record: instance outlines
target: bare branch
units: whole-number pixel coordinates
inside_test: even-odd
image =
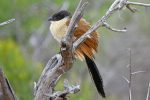
[[[93,33],[92,32],[98,29],[99,27],[104,26],[105,26],[104,23],[105,22],[106,22],[109,17],[117,11],[120,10],[128,5],[128,6],[132,4],[133,6],[133,4],[137,5],[141,5],[141,3],[138,3],[128,2],[128,0],[115,0],[114,2],[110,7],[103,17],[97,22],[84,34],[77,40],[74,42],[73,46],[73,50],[75,50],[87,37],[88,39],[88,35],[91,36],[89,35]],[[144,6],[150,7],[149,5],[150,5],[150,4],[149,4],[148,4]],[[128,8],[129,10],[129,7]]]
[[[104,22],[103,25],[103,26],[112,31],[117,32],[126,32],[127,31],[126,28],[122,29],[123,30],[116,29],[111,27],[108,23]]]
[[[83,14],[83,11],[85,7],[87,4],[87,2],[83,3],[83,5],[81,4],[82,2],[82,0],[80,0],[80,1],[76,9],[74,15],[73,13],[73,17],[72,17],[70,22],[69,25],[68,30],[67,28],[66,36],[62,39],[61,44],[61,54],[63,58],[63,61],[65,68],[64,67],[65,71],[68,71],[72,66],[74,59],[74,54],[72,50],[73,40],[73,32],[75,31],[75,27],[77,23],[78,23],[81,18]]]
[[[1,96],[0,94],[0,100],[18,100],[15,94],[14,93],[14,92],[7,78],[5,77],[3,72],[1,68],[0,71],[0,92]]]
[[[16,20],[13,18],[9,20],[1,23],[0,22],[0,26],[3,26],[12,22]]]
[[[134,12],[139,11],[135,8],[133,8],[129,5],[126,5],[126,6],[132,13],[136,13]]]
[[[144,71],[135,71],[137,72],[133,72],[130,74],[135,75],[136,74],[146,72]]]
[[[64,96],[65,99],[68,93],[76,93],[71,91],[74,91],[76,88],[77,90],[79,89],[79,85],[75,86],[75,88],[69,86],[68,82],[65,82],[65,86],[64,86],[67,91],[65,90],[62,92],[55,92],[54,94],[54,88],[58,80],[61,76],[63,74],[69,70],[72,67],[74,59],[74,50],[87,38],[89,38],[91,33],[99,28],[99,27],[104,26],[113,31],[125,32],[124,31],[126,30],[118,30],[110,27],[106,22],[109,17],[118,10],[120,10],[128,5],[127,2],[127,0],[116,0],[111,6],[104,16],[97,22],[84,34],[76,41],[74,43],[73,38],[73,34],[76,25],[82,16],[83,15],[83,11],[85,7],[87,4],[87,2],[83,3],[83,5],[81,4],[82,2],[82,0],[80,0],[80,2],[77,7],[73,16],[70,21],[68,29],[66,33],[67,35],[62,39],[61,44],[61,54],[58,54],[51,58],[44,69],[37,84],[35,84],[35,100],[45,100],[49,99],[50,96],[56,97],[55,100],[59,100],[57,98]],[[129,92],[130,94],[131,95],[131,80],[132,72],[130,68],[130,73],[129,88]],[[130,58],[130,62],[129,67],[131,68],[131,60]],[[131,57],[131,55],[129,56]],[[130,96],[130,98],[132,97]]]
[[[73,15],[69,24],[68,29],[66,33],[67,35],[66,34],[66,39],[72,39],[73,35],[73,32],[77,23],[78,23],[83,14],[83,9],[84,11],[85,6],[87,6],[88,2],[85,2],[82,6],[82,0],[80,0],[80,1]]]
[[[132,63],[131,58],[131,48],[128,49],[129,53],[129,100],[132,100],[132,95],[131,88],[132,76],[132,68],[131,61]]]
[[[142,3],[136,2],[132,2],[128,1],[127,0],[126,5],[135,5],[139,6],[150,7],[150,4]]]
[[[64,80],[64,89],[68,91],[68,93],[73,93],[74,94],[78,92],[79,90],[80,92],[80,85],[74,85],[76,86],[72,85],[74,86],[70,86],[68,80]]]
[[[97,22],[84,34],[77,40],[74,42],[73,46],[73,50],[74,50],[87,38],[89,38],[87,36],[91,34],[100,27],[104,25],[104,21],[105,23],[107,19],[116,11],[121,9],[123,5],[118,5],[123,3],[119,3],[124,1],[119,0],[116,0],[111,6],[104,16]]]
[[[128,48],[129,56],[129,65],[128,63],[127,68],[129,68],[129,80],[127,77],[123,76],[122,76],[124,80],[128,83],[128,86],[129,90],[128,88],[129,96],[129,100],[132,100],[132,89],[131,84],[132,86],[131,82],[132,84],[132,76],[136,74],[138,74],[146,71],[140,71],[132,72],[132,59],[131,52],[131,48]]]
[[[125,81],[129,84],[130,83],[128,79],[126,78],[128,77],[122,76]]]
[[[59,100],[66,100],[66,95],[69,94],[74,94],[80,91],[80,85],[76,85],[72,86],[69,85],[68,80],[65,80],[64,83],[64,90],[62,91],[58,91],[52,94],[53,95],[45,94],[45,96],[46,96],[50,98],[50,99]]]
[[[38,82],[36,86],[36,88],[34,92],[35,98],[33,99],[38,100],[46,100],[49,98],[44,95],[46,94],[52,94],[53,90],[54,87],[57,81],[62,74],[63,72],[59,69],[62,63],[61,64],[62,58],[63,57],[59,54],[56,55],[49,60],[42,73]]]
[[[130,87],[129,90],[129,100],[132,100],[132,92]]]
[[[150,90],[150,81],[149,84],[147,94],[146,100],[149,100]]]
[[[62,55],[58,54],[51,58],[44,69],[36,86],[34,93],[35,97],[34,99],[37,100],[45,100],[49,99],[49,97],[45,95],[53,95],[54,88],[57,82],[61,75],[68,71],[72,66],[74,58],[74,56],[72,52],[72,46],[73,42],[72,38],[73,36],[72,32],[74,32],[75,26],[78,22],[82,16],[82,13],[84,8],[87,4],[88,3],[83,3],[85,4],[81,5],[82,1],[83,0],[81,0],[73,16],[69,25],[69,27],[67,31],[68,32],[64,39],[62,40],[61,49],[61,54]],[[67,92],[63,92],[63,95],[64,93],[68,93],[68,90]],[[55,100],[57,100],[56,98]],[[65,95],[66,96],[67,94]]]

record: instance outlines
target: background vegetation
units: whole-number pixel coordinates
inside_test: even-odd
[[[0,67],[2,67],[20,100],[33,100],[33,82],[37,81],[43,68],[48,60],[55,54],[59,52],[59,44],[54,40],[49,31],[49,23],[47,20],[49,16],[61,9],[67,9],[71,12],[73,12],[79,0],[0,0],[0,22],[13,18],[17,20],[10,24],[0,27]],[[119,11],[114,15],[108,21],[113,27],[120,28],[126,27],[128,29],[128,33],[116,33],[108,30],[104,28],[101,28],[97,31],[100,32],[100,44],[99,51],[96,55],[96,62],[102,75],[104,80],[104,84],[108,100],[127,100],[128,96],[128,85],[121,76],[128,76],[128,68],[126,68],[129,58],[127,48],[131,48],[132,52],[132,62],[134,71],[141,70],[147,72],[136,75],[133,79],[132,87],[133,97],[134,100],[141,100],[145,99],[149,80],[150,80],[150,39],[150,8],[138,7],[138,12],[133,14],[129,10],[125,9],[123,11]],[[67,73],[63,77],[68,79],[72,84],[77,83],[81,83],[81,91],[76,95],[70,95],[71,100],[96,100],[101,97],[98,94],[93,84],[87,69],[85,63],[77,60],[76,61],[73,68]],[[89,5],[85,12],[84,16],[89,22],[94,23],[102,16],[114,0],[89,0]],[[63,85],[63,78],[58,84],[57,90],[62,89]],[[131,0],[141,2],[150,3],[150,0]]]

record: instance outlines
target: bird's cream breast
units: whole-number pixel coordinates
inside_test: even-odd
[[[59,42],[61,42],[62,37],[64,37],[67,29],[68,27],[66,24],[66,22],[69,20],[66,18],[61,19],[63,20],[55,21],[51,21],[50,30],[54,38]]]

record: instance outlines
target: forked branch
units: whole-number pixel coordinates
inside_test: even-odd
[[[64,94],[64,91],[58,92],[60,93],[56,92],[54,94],[54,89],[57,82],[63,74],[69,70],[72,67],[74,59],[74,53],[73,53],[78,46],[86,39],[89,38],[90,34],[94,31],[96,31],[99,27],[103,26],[113,31],[121,32],[125,32],[126,30],[127,29],[119,30],[115,29],[111,27],[110,26],[110,25],[106,23],[107,19],[113,14],[117,11],[120,10],[125,7],[132,9],[130,6],[131,5],[139,5],[132,2],[130,2],[127,0],[115,0],[115,1],[110,7],[104,16],[97,22],[83,35],[76,41],[73,44],[73,34],[76,25],[82,16],[83,14],[84,9],[87,4],[87,2],[86,2],[82,4],[82,0],[79,1],[78,7],[77,7],[69,25],[69,27],[66,34],[68,34],[62,39],[61,44],[61,54],[57,54],[53,57],[51,59],[46,66],[43,71],[37,84],[35,82],[35,100],[57,100],[61,98],[61,100],[65,100],[67,99],[63,97],[63,99],[60,94]],[[67,93],[65,96],[69,93],[72,91],[67,91]],[[149,5],[142,5],[144,6],[149,7]],[[53,96],[56,98],[51,98],[51,96]]]
[[[63,40],[62,38],[61,47],[61,54],[58,54],[51,58],[44,69],[37,84],[35,82],[34,90],[35,100],[57,100],[61,98],[61,100],[67,100],[65,99],[66,95],[72,92],[72,90],[79,90],[73,93],[75,93],[79,91],[80,90],[79,86],[73,88],[70,92],[70,90],[66,92],[65,90],[61,92],[55,92],[54,94],[54,88],[57,82],[61,76],[62,75],[66,72],[71,68],[73,63],[74,57],[72,50],[73,40],[72,42],[73,33],[75,29],[75,27],[78,22],[82,16],[83,10],[84,8],[87,4],[87,2],[82,4],[82,0],[79,3],[77,8],[71,19],[71,24],[70,22],[66,37]],[[65,97],[62,97],[61,93],[62,94],[66,94],[65,96]],[[50,97],[52,96],[56,98],[54,98]]]
[[[124,32],[127,30],[125,29],[121,30],[119,29],[120,30],[112,28],[111,28],[109,24],[106,23],[106,22],[112,15],[113,14],[119,10],[121,10],[125,7],[129,9],[129,10],[133,12],[134,11],[136,11],[129,6],[134,5],[147,7],[150,7],[150,4],[141,3],[135,2],[130,2],[127,0],[115,0],[114,2],[110,7],[103,17],[97,22],[84,34],[76,41],[75,42],[73,45],[73,49],[75,50],[82,42],[90,36],[91,33],[92,35],[92,32],[97,30],[98,28],[103,26],[113,31],[120,32]]]

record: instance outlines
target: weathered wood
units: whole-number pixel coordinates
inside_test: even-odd
[[[66,72],[72,67],[74,59],[74,56],[72,48],[73,44],[73,40],[72,39],[74,30],[76,25],[82,16],[83,10],[87,2],[82,5],[82,0],[81,0],[76,10],[71,19],[71,24],[70,22],[66,37],[61,41],[61,54],[58,54],[51,58],[44,69],[36,86],[35,87],[34,96],[35,94],[35,100],[49,100],[51,96],[53,97],[54,96],[53,91],[58,79],[59,79],[62,74]],[[55,98],[51,98],[53,100],[58,100],[59,97],[59,100],[61,95],[57,95],[57,97]],[[64,97],[63,97],[63,100],[68,99]],[[70,91],[66,93],[68,94]]]
[[[74,53],[73,53],[78,46],[86,39],[90,37],[88,36],[94,31],[98,29],[99,27],[104,26],[109,29],[113,31],[124,32],[126,31],[126,29],[122,30],[118,30],[110,27],[110,25],[106,23],[107,19],[115,12],[122,9],[122,8],[126,7],[129,9],[127,6],[131,5],[135,5],[135,3],[128,2],[128,0],[115,0],[115,1],[110,7],[104,16],[97,22],[84,34],[76,41],[73,44],[73,34],[76,25],[82,16],[85,5],[87,5],[87,2],[82,5],[81,6],[82,0],[80,0],[80,3],[79,3],[77,8],[71,19],[69,26],[69,27],[66,34],[68,34],[62,39],[61,44],[61,53],[56,55],[50,59],[43,71],[37,84],[35,87],[35,98],[33,99],[38,100],[67,100],[66,95],[63,98],[62,95],[67,94],[71,92],[63,90],[65,91],[55,92],[54,94],[54,88],[61,75],[62,75],[66,72],[72,67],[74,59]],[[137,5],[139,5],[138,3]]]
[[[8,80],[4,74],[1,68],[0,69],[0,100],[17,100],[17,97],[16,97],[12,88],[10,85]]]
[[[34,90],[35,94],[34,92],[35,98],[33,99],[38,100],[48,100],[51,98],[45,95],[50,94],[52,95],[53,91],[53,90],[58,79],[62,74],[62,72],[58,69],[62,68],[60,67],[62,63],[62,58],[60,54],[58,54],[56,55],[50,59],[44,69],[38,82],[36,86],[35,87],[35,92]]]

